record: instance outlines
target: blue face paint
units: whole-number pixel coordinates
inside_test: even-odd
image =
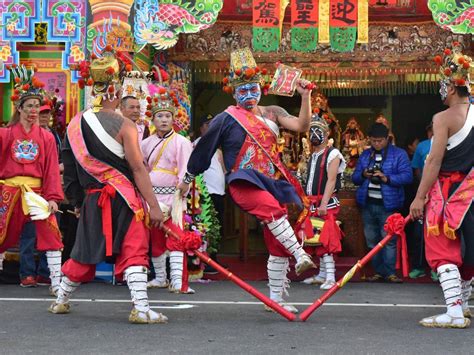
[[[261,91],[259,83],[250,83],[248,84],[241,85],[235,88],[235,94],[234,96],[237,102],[237,105],[249,111],[256,107],[261,97]]]

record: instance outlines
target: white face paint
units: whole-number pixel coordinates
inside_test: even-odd
[[[447,99],[448,93],[448,82],[445,80],[440,80],[440,88],[439,93],[443,102]]]

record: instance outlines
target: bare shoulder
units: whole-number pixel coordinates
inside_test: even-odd
[[[119,135],[119,133],[122,129],[127,126],[127,120],[121,115],[115,112],[107,110],[102,110],[96,114],[100,123],[107,133],[111,136],[115,138]]]
[[[269,105],[271,106],[266,106],[262,107],[264,113],[266,118],[271,120],[275,122],[278,122],[278,120],[284,117],[292,117],[286,110],[279,106],[275,105]]]

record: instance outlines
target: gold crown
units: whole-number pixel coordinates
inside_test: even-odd
[[[174,93],[166,88],[162,86],[154,90],[149,90],[154,93],[146,98],[148,103],[146,115],[149,117],[153,117],[157,112],[166,111],[172,112],[173,116],[177,113],[179,106],[179,102]]]
[[[464,86],[470,89],[471,75],[474,70],[474,64],[471,57],[462,54],[461,50],[461,46],[458,42],[454,42],[452,49],[446,48],[444,51],[443,56],[439,55],[434,58],[435,62],[440,66],[440,73],[442,80],[448,80],[454,83],[455,86]]]
[[[224,91],[228,93],[232,93],[232,87],[236,87],[244,84],[253,83],[258,83],[263,85],[264,81],[262,75],[266,75],[266,69],[260,69],[257,65],[250,49],[248,47],[232,51],[230,55],[230,70],[229,75],[223,79]]]

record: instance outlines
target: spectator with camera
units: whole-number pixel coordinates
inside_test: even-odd
[[[355,184],[359,186],[356,193],[357,204],[362,208],[362,215],[364,226],[364,232],[367,244],[371,250],[376,244],[385,237],[384,224],[387,216],[402,209],[404,202],[404,186],[412,182],[413,176],[410,161],[405,151],[389,143],[389,129],[381,123],[374,123],[369,131],[369,140],[371,147],[362,153],[359,159],[352,179]],[[371,282],[381,282],[386,281],[394,283],[403,282],[395,273],[396,255],[396,239],[394,238],[371,260],[376,274],[367,280]]]

